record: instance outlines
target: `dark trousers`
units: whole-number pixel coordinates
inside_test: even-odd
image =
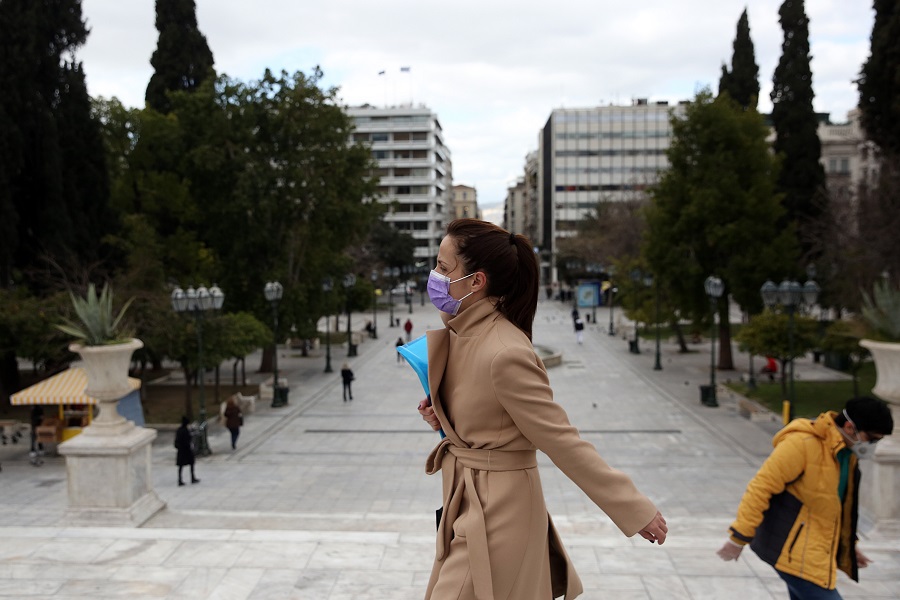
[[[351,381],[343,381],[343,399],[345,402],[348,398],[348,393],[350,401],[353,399],[351,385]]]

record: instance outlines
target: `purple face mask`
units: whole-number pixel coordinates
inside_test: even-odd
[[[476,273],[473,273],[452,281],[446,276],[432,270],[429,275],[427,286],[428,295],[433,305],[441,311],[455,316],[459,309],[463,300],[474,292],[471,292],[462,298],[457,300],[450,295],[449,289],[451,284],[470,277]]]

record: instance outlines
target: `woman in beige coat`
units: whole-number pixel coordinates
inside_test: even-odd
[[[433,304],[441,310],[446,328],[427,332],[429,386],[433,406],[426,400],[418,406],[424,420],[447,435],[427,458],[427,473],[443,472],[443,505],[438,527],[436,555],[426,594],[426,599],[547,600],[564,595],[567,600],[578,596],[583,588],[547,513],[534,451],[539,448],[613,520],[626,536],[637,534],[661,545],[667,536],[666,522],[651,501],[640,493],[627,475],[608,466],[591,444],[581,439],[562,408],[555,403],[544,366],[532,348],[531,335],[538,294],[538,267],[530,241],[492,224],[474,219],[453,220],[440,246],[436,267],[429,277],[428,292]]]

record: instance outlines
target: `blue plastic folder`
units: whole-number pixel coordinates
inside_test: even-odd
[[[418,377],[428,399],[430,405],[430,389],[428,381],[428,362],[427,339],[424,335],[397,348],[398,351],[412,368]],[[444,431],[440,430],[441,438],[445,437]]]

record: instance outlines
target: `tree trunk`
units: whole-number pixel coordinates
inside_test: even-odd
[[[264,373],[269,373],[273,372],[274,362],[274,355],[273,346],[265,345],[263,349],[260,366],[257,372]]]

